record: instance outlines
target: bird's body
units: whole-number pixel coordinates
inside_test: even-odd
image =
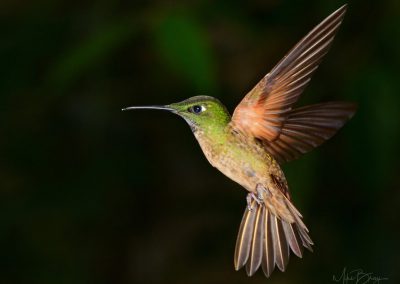
[[[268,152],[260,145],[254,141],[249,141],[249,137],[237,131],[228,124],[213,135],[209,135],[203,131],[195,131],[194,134],[200,145],[208,161],[225,175],[231,179],[244,187],[247,191],[256,193],[256,183],[266,183],[266,175],[272,168],[279,169],[279,167]]]
[[[234,261],[236,270],[246,265],[247,275],[253,275],[261,265],[266,277],[270,276],[275,266],[284,272],[291,252],[302,258],[303,247],[311,250],[313,243],[303,222],[301,215],[292,202],[285,176],[279,164],[295,159],[318,146],[334,135],[355,112],[355,104],[343,102],[328,102],[297,108],[292,107],[308,83],[323,57],[327,52],[336,32],[342,20],[347,6],[343,6],[318,25],[305,37],[247,94],[231,116],[222,103],[214,98],[206,96],[196,96],[181,102],[165,106],[131,107],[126,109],[148,108],[168,110],[182,117],[188,122],[208,161],[216,168],[229,178],[242,186],[248,191],[247,206],[241,224],[236,244]]]
[[[266,188],[273,191],[282,190],[277,188],[274,180],[280,180],[284,195],[289,197],[286,179],[278,163],[259,141],[240,132],[230,122],[223,127],[214,129],[212,134],[202,130],[195,130],[194,134],[201,147],[202,150],[210,164],[232,180],[244,187],[248,192],[257,194],[257,185],[262,185]]]
[[[301,220],[301,215],[291,202],[287,183],[283,172],[277,160],[269,153],[267,148],[261,140],[240,130],[222,103],[213,97],[203,96],[197,96],[177,104],[181,106],[169,105],[174,109],[184,106],[183,109],[199,104],[206,111],[213,113],[213,120],[205,124],[201,122],[194,123],[186,118],[205,156],[212,166],[216,168],[229,178],[242,186],[248,191],[247,207],[242,222],[242,228],[239,234],[235,254],[235,268],[238,269],[246,264],[248,274],[252,275],[261,264],[268,277],[276,264],[283,272],[288,260],[291,247],[297,256],[302,256],[302,245],[311,250],[312,241],[308,235],[308,230]],[[267,242],[269,254],[261,252],[263,249],[267,250]],[[263,228],[262,232],[256,232],[256,228]],[[291,235],[287,240],[286,233]]]

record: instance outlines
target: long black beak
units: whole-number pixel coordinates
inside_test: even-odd
[[[153,105],[151,106],[133,106],[125,108],[122,109],[122,111],[132,110],[139,109],[150,109],[163,110],[167,111],[174,112],[175,110],[167,106]]]

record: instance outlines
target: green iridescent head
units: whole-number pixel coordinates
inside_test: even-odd
[[[189,124],[193,131],[200,129],[204,130],[224,127],[230,122],[230,115],[223,104],[218,100],[209,96],[195,96],[180,102],[162,106],[149,106],[129,107],[122,110],[141,109],[157,109],[169,111],[178,115],[185,119],[185,121]]]

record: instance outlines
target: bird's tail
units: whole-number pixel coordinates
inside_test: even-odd
[[[313,243],[308,234],[308,230],[301,219],[301,215],[293,205],[289,201],[288,207],[294,218],[295,222],[289,223],[270,213],[264,204],[258,204],[253,199],[251,211],[246,208],[240,227],[236,244],[234,261],[235,269],[238,270],[246,265],[246,271],[249,276],[253,275],[257,270],[261,266],[266,276],[269,277],[276,266],[282,271],[284,271],[288,262],[291,249],[295,255],[301,258],[303,253],[303,246],[311,251]]]

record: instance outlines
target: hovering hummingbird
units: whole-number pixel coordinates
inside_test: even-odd
[[[188,123],[210,164],[247,190],[247,204],[237,238],[234,257],[234,264],[236,271],[246,265],[247,275],[251,276],[261,267],[268,278],[276,265],[282,272],[286,268],[291,250],[298,258],[303,256],[303,246],[311,251],[313,243],[300,213],[293,204],[285,176],[280,165],[285,162],[293,160],[315,148],[333,136],[355,113],[356,105],[348,102],[326,102],[297,108],[293,106],[309,82],[323,57],[327,53],[346,11],[345,4],[319,24],[298,43],[290,51],[244,98],[231,116],[223,104],[215,98],[207,96],[195,96],[181,102],[163,106],[139,106],[125,108],[122,110],[141,109],[157,109],[164,110],[177,114]]]

